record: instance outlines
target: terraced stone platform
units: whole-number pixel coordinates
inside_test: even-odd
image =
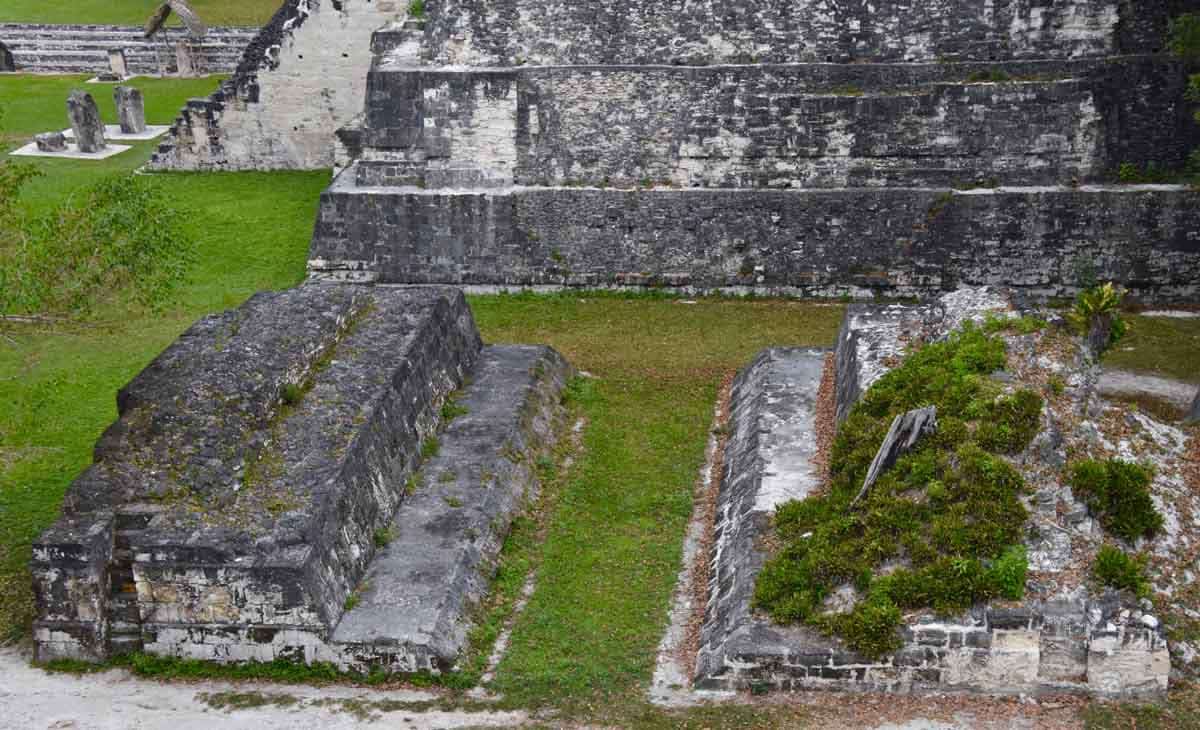
[[[980,603],[960,616],[911,611],[904,619],[902,648],[879,659],[868,659],[848,649],[842,640],[802,625],[779,625],[753,608],[754,586],[766,559],[775,509],[786,501],[808,497],[823,488],[815,463],[817,398],[825,357],[836,357],[836,410],[845,414],[875,380],[890,369],[911,343],[944,335],[965,320],[1012,313],[1008,298],[985,289],[960,291],[918,306],[854,305],[847,314],[835,355],[819,351],[776,348],[764,352],[734,380],[731,403],[731,436],[726,449],[717,506],[712,576],[694,682],[700,689],[828,689],[909,693],[959,691],[999,694],[1080,692],[1124,698],[1160,695],[1168,686],[1171,662],[1165,631],[1155,617],[1139,621],[1146,606],[1124,594],[1080,586],[1070,573],[1082,547],[1056,538],[1069,530],[1089,540],[1089,522],[1077,518],[1064,529],[1057,488],[1039,488],[1025,536],[1032,573],[1025,600]],[[1020,456],[1015,460],[1026,468],[1039,457]],[[1034,451],[1058,448],[1035,439]]]
[[[213,27],[202,41],[192,40],[182,28],[168,28],[152,40],[146,39],[142,28],[110,25],[59,25],[0,23],[0,43],[8,47],[13,56],[15,71],[31,73],[100,73],[110,71],[108,52],[112,49],[123,49],[130,74],[147,75],[178,72],[175,45],[182,41],[191,41],[196,72],[210,74],[229,73],[236,69],[248,44],[253,40],[258,32],[255,28]]]
[[[1181,63],[1162,52],[1169,12],[1120,2],[1009,3],[1001,7],[969,0],[934,6],[817,6],[762,0],[725,11],[707,3],[670,13],[629,1],[599,10],[606,23],[586,23],[578,7],[514,0],[502,10],[463,0],[375,32],[364,113],[337,133],[337,178],[322,197],[309,266],[317,277],[399,283],[447,283],[490,286],[657,287],[851,297],[931,295],[963,284],[1006,284],[1043,297],[1074,294],[1083,260],[1102,278],[1122,281],[1142,299],[1169,301],[1194,297],[1200,257],[1196,192],[1182,187],[1114,185],[1117,169],[1179,169],[1200,139]]]
[[[385,659],[371,653],[372,638],[346,652],[329,638],[364,588],[363,580],[387,535],[422,529],[429,518],[441,525],[441,537],[466,543],[448,564],[460,571],[480,570],[476,584],[443,580],[422,599],[442,612],[444,625],[467,621],[466,610],[486,589],[486,563],[495,556],[532,478],[528,465],[501,468],[498,461],[546,448],[566,368],[560,358],[537,348],[486,351],[481,362],[479,337],[462,293],[444,288],[397,289],[310,285],[286,292],[258,295],[240,309],[205,319],[193,327],[122,391],[118,399],[121,416],[96,445],[96,462],[70,488],[61,519],[35,544],[33,570],[39,612],[35,628],[38,658],[100,659],[133,650],[222,661],[283,658],[330,661],[347,668],[381,664],[399,671],[447,668],[454,652],[441,643],[437,663],[389,645]],[[485,515],[470,538],[458,514],[404,511],[409,491],[443,424],[443,404],[470,378],[477,378],[462,401],[478,411],[440,436],[447,452],[475,449],[493,462],[493,484],[463,495],[464,514]],[[378,590],[405,590],[377,581]],[[480,475],[463,471],[462,484]],[[420,637],[402,640],[419,647]]]

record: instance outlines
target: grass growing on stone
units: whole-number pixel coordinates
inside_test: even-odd
[[[1151,538],[1164,526],[1164,517],[1156,508],[1149,489],[1152,478],[1150,471],[1142,465],[1117,459],[1102,461],[1087,459],[1070,464],[1070,484],[1076,496],[1084,501],[1106,530],[1131,543],[1142,537]]]
[[[158,316],[139,311],[99,311],[91,321],[51,328],[6,327],[0,340],[0,642],[25,634],[32,611],[28,566],[30,541],[56,518],[66,485],[90,462],[93,443],[116,416],[115,393],[199,316],[238,305],[255,291],[293,286],[303,278],[307,249],[319,191],[329,182],[327,172],[306,173],[168,174],[149,178],[164,188],[189,215],[186,225],[198,242],[198,259],[178,303]],[[62,181],[49,194],[66,196],[72,188]]]
[[[1019,498],[1026,487],[1023,477],[999,455],[1020,452],[1036,434],[1042,399],[1027,389],[1008,394],[988,375],[1005,367],[1005,341],[969,326],[940,343],[926,345],[875,383],[840,428],[831,456],[831,482],[828,494],[781,505],[774,520],[782,547],[763,569],[756,588],[755,603],[782,622],[804,622],[845,639],[850,647],[869,657],[879,657],[900,647],[901,610],[932,608],[940,613],[957,613],[993,596],[1017,599],[1023,595],[1027,562],[1019,543],[1027,512]],[[938,428],[888,469],[858,506],[851,506],[894,417],[929,404],[937,406]],[[851,610],[832,610],[826,601],[844,586],[853,586],[859,598]],[[903,565],[885,575],[878,571],[889,562]]]
[[[160,4],[160,0],[5,0],[0,6],[0,22],[60,24],[105,24],[142,26],[147,18]],[[190,4],[205,22],[214,26],[260,26],[266,23],[277,9],[282,6],[284,0],[191,0]],[[170,25],[178,25],[178,19],[173,19]]]

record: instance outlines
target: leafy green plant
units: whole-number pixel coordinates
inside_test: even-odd
[[[1023,597],[1025,588],[1028,569],[1028,558],[1025,546],[1017,544],[1009,547],[990,567],[988,577],[998,595],[1009,600],[1018,600]]]
[[[10,314],[86,315],[102,301],[125,295],[150,310],[160,310],[170,303],[184,281],[194,257],[194,244],[183,228],[181,216],[158,189],[133,175],[111,177],[74,195],[50,213],[34,219],[25,219],[12,204],[0,204],[4,233],[0,235],[0,312]],[[17,187],[29,178],[28,171],[9,169],[0,175],[0,186]]]
[[[408,14],[411,18],[420,19],[425,16],[426,9],[425,0],[410,0],[408,7]]]
[[[1087,460],[1075,462],[1070,467],[1070,484],[1076,496],[1084,501],[1106,529],[1130,543],[1140,537],[1152,537],[1163,528],[1164,518],[1155,506],[1149,490],[1152,474],[1143,466],[1117,459],[1105,461]]]
[[[382,549],[391,543],[395,538],[395,532],[392,526],[378,528],[373,532],[372,539],[374,546],[378,549]]]
[[[453,394],[446,399],[442,406],[441,411],[442,426],[444,427],[452,421],[468,413],[469,409],[459,403],[457,397]]]
[[[288,406],[293,406],[297,405],[303,400],[304,394],[304,389],[301,385],[294,383],[287,383],[282,387],[281,394],[281,399],[284,404]]]
[[[1128,590],[1138,597],[1149,597],[1151,587],[1147,572],[1147,558],[1141,555],[1132,556],[1117,548],[1110,545],[1103,545],[1099,551],[1093,567],[1093,577],[1102,585],[1121,590]]]
[[[1118,311],[1125,294],[1110,282],[1080,292],[1072,309],[1066,313],[1066,319],[1079,335],[1089,338],[1093,346],[1104,352],[1117,344],[1127,332],[1128,327]]]
[[[1010,395],[1002,396],[979,407],[978,416],[979,423],[975,435],[977,442],[991,452],[1012,454],[1023,450],[1036,434],[1039,428],[1043,399],[1032,390],[1020,390]]]
[[[1023,450],[1035,434],[1043,400],[1028,389],[1005,395],[989,375],[1006,365],[1005,342],[970,324],[943,342],[926,345],[874,384],[840,428],[831,456],[831,485],[827,494],[779,506],[774,521],[781,547],[759,574],[754,603],[781,622],[803,622],[844,638],[852,649],[873,658],[896,648],[901,611],[924,608],[952,614],[990,597],[1021,597],[1027,563],[1019,542],[1027,513],[1019,497],[1027,488],[1020,474],[996,454]],[[849,508],[895,415],[930,404],[938,407],[938,428],[882,475],[861,503]],[[847,584],[860,596],[853,608],[843,613],[826,612],[825,600]],[[885,562],[894,566],[887,575],[876,574]]]
[[[1200,61],[1200,14],[1194,13],[1189,13],[1178,16],[1170,21],[1168,47],[1173,54],[1188,61]]]

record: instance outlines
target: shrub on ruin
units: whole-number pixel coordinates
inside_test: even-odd
[[[1147,558],[1141,555],[1133,556],[1111,545],[1103,545],[1098,553],[1093,568],[1093,577],[1101,585],[1120,590],[1127,590],[1139,597],[1148,597],[1152,588],[1147,573]]]
[[[842,637],[853,650],[877,658],[898,647],[901,611],[928,609],[951,615],[992,597],[1018,599],[1023,595],[1028,561],[1020,543],[1027,512],[1019,497],[1028,490],[1023,477],[999,455],[1025,449],[1035,434],[1043,400],[1034,392],[1022,389],[1006,395],[990,374],[1006,366],[1004,340],[970,324],[943,341],[926,345],[878,380],[864,395],[839,430],[831,455],[831,484],[826,494],[780,505],[774,519],[780,547],[760,572],[754,604],[780,622],[801,622]],[[938,428],[897,461],[854,508],[850,507],[895,416],[930,404],[938,408]],[[853,588],[858,600],[845,612],[832,611],[826,601],[846,585]]]
[[[31,218],[15,200],[0,208],[6,232],[0,240],[0,314],[47,314],[73,316],[89,314],[104,301],[122,300],[154,310],[168,305],[185,280],[187,271],[194,258],[194,244],[181,225],[183,218],[155,186],[136,176],[113,176],[77,192],[47,214]],[[11,179],[0,182],[16,194],[27,178],[18,175],[15,186]]]
[[[1152,475],[1149,470],[1138,464],[1116,459],[1101,461],[1088,459],[1075,462],[1070,467],[1070,485],[1076,497],[1085,502],[1090,510],[1107,530],[1130,543],[1141,537],[1151,538],[1163,528],[1164,518],[1155,506],[1149,490]]]
[[[1087,338],[1089,344],[1097,354],[1101,354],[1116,345],[1128,331],[1128,326],[1121,316],[1120,307],[1125,294],[1110,282],[1080,292],[1072,309],[1066,313],[1066,319],[1080,336]]]

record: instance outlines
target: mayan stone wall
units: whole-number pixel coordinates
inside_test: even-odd
[[[1108,62],[1038,62],[1007,64],[875,65],[864,66],[804,65],[687,68],[625,66],[532,68],[508,71],[374,70],[368,78],[370,104],[366,115],[360,184],[397,184],[411,168],[368,163],[421,159],[427,187],[449,184],[636,186],[747,188],[952,185],[980,181],[1016,185],[1099,179],[1121,163],[1177,168],[1200,136],[1182,96],[1186,77],[1180,64],[1150,58]],[[1000,71],[1010,80],[1002,84],[971,81]]]
[[[818,0],[749,0],[737,3],[703,0],[681,4],[638,0],[617,0],[600,4],[584,4],[563,0],[445,0],[436,4],[426,36],[426,55],[439,64],[481,66],[638,63],[690,65],[811,61],[933,61],[941,59],[1005,59],[1009,58],[1101,56],[1120,52],[1113,29],[1121,20],[1123,3],[1116,0],[1005,0],[943,0],[915,3],[853,1],[829,3]]]
[[[363,109],[365,96],[364,73],[371,63],[371,33],[407,12],[405,0],[288,0],[248,47],[235,74],[208,98],[190,100],[150,164],[155,169],[192,170],[314,169],[332,166],[334,132]]]
[[[1048,296],[1073,293],[1080,264],[1094,265],[1097,277],[1123,281],[1135,295],[1166,301],[1193,298],[1200,275],[1200,193],[1172,188],[1011,189],[950,192],[926,189],[761,191],[538,189],[468,193],[354,188],[344,175],[323,197],[310,266],[314,274],[415,283],[602,286],[664,285],[708,290],[745,289],[816,296],[924,295],[965,283],[1001,283]]]

